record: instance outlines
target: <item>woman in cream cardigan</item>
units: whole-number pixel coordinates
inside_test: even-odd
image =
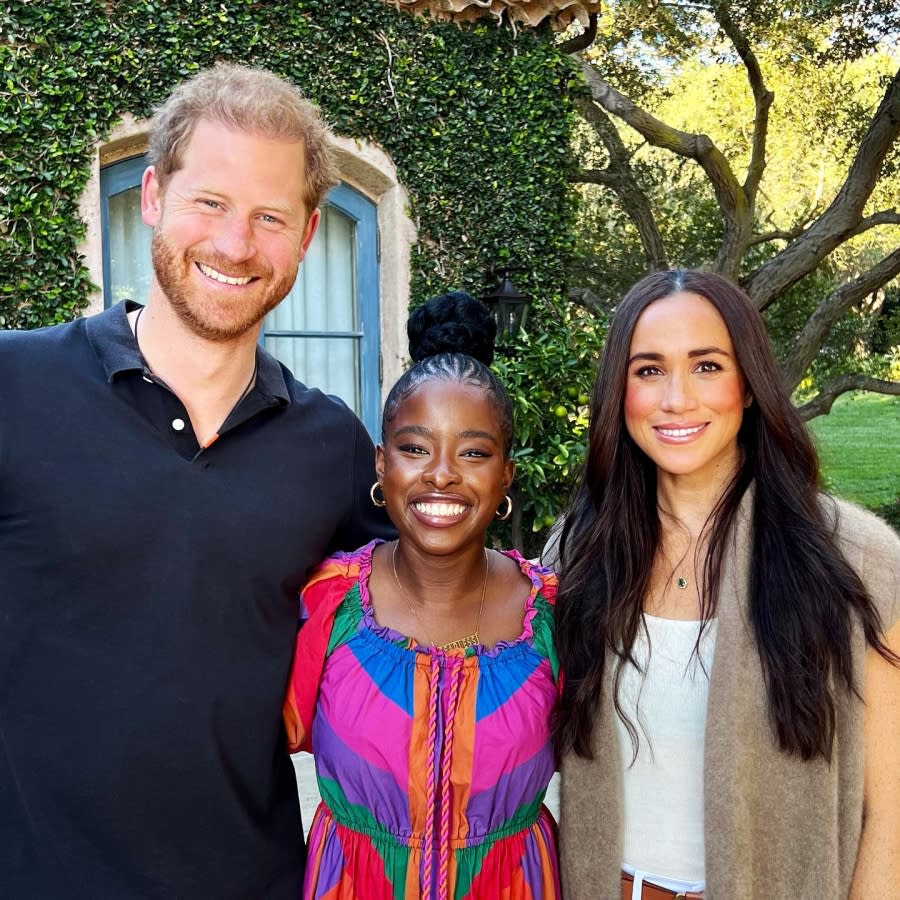
[[[665,271],[644,278],[623,298],[611,327],[592,398],[590,438],[586,466],[561,539],[557,637],[565,684],[554,733],[562,764],[561,841],[564,893],[569,900],[705,897],[709,900],[876,900],[900,895],[900,541],[873,515],[819,493],[816,451],[779,378],[762,318],[744,293],[720,275]]]

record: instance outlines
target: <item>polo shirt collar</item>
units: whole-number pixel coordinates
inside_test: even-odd
[[[98,314],[87,317],[85,323],[88,339],[102,366],[109,382],[115,381],[118,376],[135,371],[143,373],[144,363],[127,318],[128,313],[142,306],[133,300],[126,300]],[[261,346],[256,346],[257,372],[255,389],[260,391],[274,403],[285,406],[290,404],[290,396],[283,369],[279,362]]]

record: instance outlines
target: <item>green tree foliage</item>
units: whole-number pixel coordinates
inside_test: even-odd
[[[589,397],[607,323],[605,316],[593,316],[575,306],[568,306],[555,318],[546,318],[539,329],[532,328],[521,338],[515,357],[501,357],[495,364],[501,381],[507,386],[513,403],[516,426],[514,509],[508,533],[516,545],[525,548],[530,555],[537,555],[543,543],[543,537],[561,511],[583,461],[586,447]]]
[[[895,347],[887,342],[894,308],[886,301],[900,271],[900,141],[900,76],[896,37],[900,23],[900,9],[893,3],[790,2],[649,3],[620,0],[605,6],[591,45],[579,54],[587,89],[578,102],[585,121],[576,138],[583,169],[578,179],[583,200],[571,281],[573,298],[587,307],[609,310],[627,286],[647,271],[670,265],[714,269],[741,281],[768,318],[789,387],[798,389],[805,416],[827,412],[836,395],[857,387],[900,394]]]

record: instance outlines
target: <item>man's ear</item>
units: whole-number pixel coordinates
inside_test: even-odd
[[[303,260],[316,233],[321,219],[321,214],[320,209],[316,208],[309,217],[301,242],[299,261]]]
[[[149,166],[144,171],[141,184],[141,211],[142,221],[147,225],[155,228],[161,220],[162,198],[162,192],[153,166]]]

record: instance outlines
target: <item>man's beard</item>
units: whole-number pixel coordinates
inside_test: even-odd
[[[238,265],[209,256],[202,257],[203,264],[234,277],[252,276],[268,283],[268,287],[263,291],[254,282],[247,286],[247,298],[242,302],[236,298],[229,304],[206,297],[202,288],[192,282],[192,270],[199,258],[193,251],[180,252],[169,243],[161,229],[155,228],[151,244],[151,258],[156,279],[172,308],[184,324],[196,335],[207,340],[223,342],[242,336],[259,324],[271,310],[275,308],[290,291],[296,278],[296,271],[272,281],[272,268],[268,263],[256,264],[251,271]]]

